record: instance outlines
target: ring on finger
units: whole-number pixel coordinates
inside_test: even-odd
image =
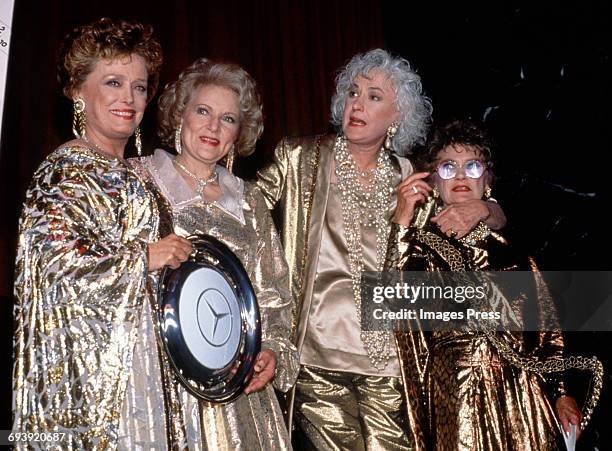
[[[418,194],[418,190],[414,184],[412,187],[412,189],[414,193],[414,194]]]
[[[458,233],[452,229],[449,229],[450,235],[450,236],[454,238],[455,237],[459,234]]]

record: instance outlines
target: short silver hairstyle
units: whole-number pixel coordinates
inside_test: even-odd
[[[398,155],[408,155],[414,145],[424,143],[431,120],[433,109],[430,99],[423,94],[421,79],[411,67],[409,62],[405,58],[393,56],[388,52],[382,49],[375,49],[364,53],[355,55],[341,71],[336,78],[336,90],[331,102],[331,121],[339,130],[342,125],[346,98],[357,75],[368,76],[372,70],[381,70],[394,85],[396,105],[400,113],[399,128],[392,141],[392,147]]]

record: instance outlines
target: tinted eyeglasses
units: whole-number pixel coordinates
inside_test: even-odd
[[[467,161],[461,165],[455,161],[449,160],[444,161],[439,164],[436,170],[438,174],[442,179],[447,180],[455,178],[460,168],[463,168],[465,176],[474,179],[480,178],[483,174],[487,167],[485,163],[477,159],[473,159]]]

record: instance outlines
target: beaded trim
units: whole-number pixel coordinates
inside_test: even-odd
[[[463,243],[470,246],[476,246],[480,242],[487,238],[491,233],[491,231],[487,224],[483,222],[479,222],[477,226],[470,232],[464,237],[459,240]]]

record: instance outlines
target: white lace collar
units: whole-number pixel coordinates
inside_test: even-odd
[[[175,156],[161,149],[156,149],[154,154],[150,158],[151,173],[162,193],[170,203],[173,209],[182,209],[194,204],[203,202],[201,196],[193,189],[189,185],[176,169],[173,163]],[[209,204],[220,209],[236,219],[242,224],[246,223],[243,212],[242,205],[244,190],[244,181],[230,173],[225,167],[217,165],[216,169],[219,175],[219,184],[223,195],[217,200]]]

